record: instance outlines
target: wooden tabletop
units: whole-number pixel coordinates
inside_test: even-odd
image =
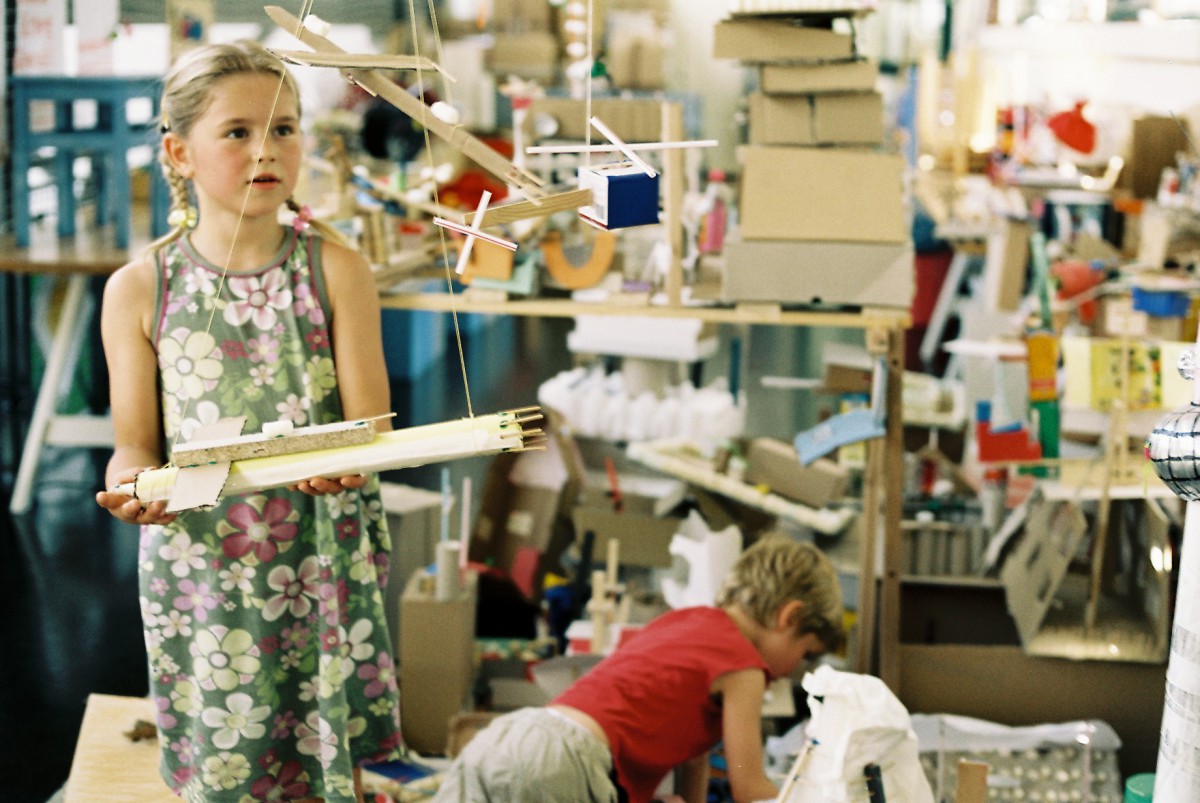
[[[108,275],[129,261],[131,257],[150,242],[148,220],[145,212],[135,212],[131,245],[125,249],[115,246],[115,226],[109,225],[98,228],[81,219],[74,235],[63,238],[58,237],[54,218],[46,218],[31,225],[30,246],[21,248],[16,245],[15,236],[10,234],[0,237],[0,272],[31,274],[81,274]],[[90,207],[87,211],[90,218]]]

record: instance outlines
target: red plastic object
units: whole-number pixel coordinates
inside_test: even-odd
[[[1083,116],[1083,109],[1086,105],[1086,101],[1077,101],[1073,109],[1053,115],[1048,122],[1048,126],[1062,143],[1075,150],[1088,155],[1094,150],[1096,142],[1096,127]]]

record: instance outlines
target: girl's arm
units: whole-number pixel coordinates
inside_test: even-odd
[[[379,302],[373,274],[367,261],[357,252],[326,240],[323,244],[322,259],[330,306],[330,334],[343,415],[346,420],[390,414],[390,387],[383,355]],[[316,478],[300,483],[297,488],[307,493],[336,493],[345,488],[361,487],[366,481],[365,477],[358,475],[333,480]],[[391,430],[390,419],[384,418],[375,423],[381,431]]]
[[[116,444],[105,474],[105,488],[130,480],[141,469],[160,467],[163,462],[160,404],[157,381],[157,360],[150,338],[155,295],[154,265],[150,257],[127,264],[111,276],[105,286],[101,314],[101,332],[110,383],[110,404]],[[164,513],[166,502],[155,502],[146,507],[133,497],[101,491],[96,496],[97,502],[118,518],[131,524],[166,524],[176,517]]]
[[[714,684],[714,689],[720,692],[723,698],[723,743],[733,797],[739,803],[774,799],[780,791],[766,776],[763,760],[761,714],[766,684],[765,674],[760,669],[745,669],[722,675]]]

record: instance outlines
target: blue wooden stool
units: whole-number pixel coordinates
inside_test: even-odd
[[[146,145],[155,148],[158,142],[160,79],[152,76],[29,76],[10,76],[10,95],[13,104],[12,201],[15,235],[18,246],[28,246],[30,234],[30,197],[27,181],[32,159],[38,148],[54,148],[53,170],[57,196],[58,235],[74,235],[76,211],[73,168],[76,157],[91,158],[99,194],[96,206],[96,226],[115,223],[115,245],[120,248],[129,247],[132,197],[127,155],[130,148]],[[167,231],[168,189],[155,159],[150,164],[151,233],[154,237]],[[54,104],[53,125],[50,130],[33,130],[31,104],[40,101]],[[96,105],[95,126],[86,128],[76,126],[74,103],[89,100]],[[131,123],[126,112],[129,100],[148,98],[152,113],[147,121]]]

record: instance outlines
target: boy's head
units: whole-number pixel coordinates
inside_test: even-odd
[[[727,576],[717,599],[718,607],[739,606],[762,625],[769,626],[778,610],[788,602],[799,601],[803,607],[797,634],[813,633],[829,651],[839,648],[844,640],[842,593],[836,571],[827,557],[813,545],[782,534],[772,534],[763,537],[743,552]]]

